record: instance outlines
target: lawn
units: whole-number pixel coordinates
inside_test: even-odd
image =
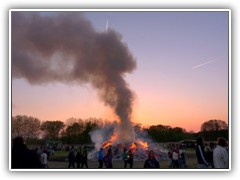
[[[58,151],[54,153],[54,156],[50,157],[49,162],[49,168],[54,169],[67,169],[68,167],[68,162],[67,158],[68,154],[66,151]],[[197,161],[195,153],[195,150],[191,149],[186,151],[186,161],[187,165],[186,169],[193,169],[197,167]],[[113,168],[118,169],[124,168],[123,167],[123,161],[119,160],[113,160]],[[133,168],[137,169],[142,168],[143,168],[145,160],[141,160],[139,161],[134,161]],[[88,160],[88,164],[89,168],[94,169],[98,168],[98,161],[96,160]],[[168,164],[168,160],[161,160],[160,163],[160,168],[163,169],[169,169]]]

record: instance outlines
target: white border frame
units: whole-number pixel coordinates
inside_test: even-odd
[[[109,171],[114,172],[123,171],[127,172],[128,171],[132,172],[143,171],[155,171],[159,172],[162,171],[166,172],[170,171],[174,172],[195,171],[195,172],[200,171],[208,172],[219,171],[231,171],[231,159],[232,147],[231,140],[232,142],[231,135],[231,10],[229,9],[10,9],[9,12],[9,171],[29,171],[27,172],[34,171],[62,171],[62,172],[69,171],[85,171],[96,172],[100,171],[104,172],[105,171]],[[87,169],[32,169],[11,169],[11,148],[12,141],[11,136],[11,132],[12,126],[11,128],[12,108],[12,75],[11,71],[12,67],[11,60],[11,12],[13,11],[50,11],[55,12],[68,11],[81,12],[79,11],[86,12],[195,12],[218,12],[216,11],[223,12],[229,12],[228,23],[229,21],[228,28],[228,116],[229,138],[229,169],[143,169]]]

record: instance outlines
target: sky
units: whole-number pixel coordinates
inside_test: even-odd
[[[182,127],[188,131],[192,130],[196,132],[200,130],[201,123],[211,119],[220,119],[228,122],[228,12],[84,12],[83,14],[99,32],[105,31],[107,20],[109,29],[113,29],[122,35],[122,41],[126,44],[135,58],[137,63],[137,68],[130,74],[125,74],[125,79],[134,94],[134,100],[132,116],[132,121],[136,123],[140,123],[146,126],[159,124]],[[58,82],[35,85],[30,84],[23,78],[13,79],[12,80],[12,115],[28,115],[36,117],[42,120],[65,120],[71,117],[82,118],[94,117],[106,119],[115,119],[116,117],[111,108],[105,105],[100,99],[96,90],[89,84],[66,84]]]

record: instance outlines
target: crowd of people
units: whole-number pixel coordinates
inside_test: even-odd
[[[34,168],[49,168],[48,163],[48,158],[54,154],[54,149],[47,147],[41,146],[34,149],[30,149],[26,146],[22,137],[17,137],[13,140],[12,157],[12,168],[22,169],[23,168],[27,169]],[[217,144],[212,143],[208,144],[204,144],[203,138],[199,137],[197,139],[196,151],[196,155],[198,166],[198,168],[229,168],[228,150],[227,141],[223,138],[218,138]],[[88,155],[87,148],[83,146],[76,148],[73,146],[67,148],[68,154],[68,168],[89,168],[88,163]],[[184,149],[179,145],[171,145],[167,154],[169,161],[169,168],[187,168],[186,159],[186,153]],[[103,149],[101,147],[97,153],[98,163],[98,168],[114,168],[113,159],[113,149],[110,145],[104,154]],[[122,168],[133,168],[134,162],[134,154],[131,149],[124,148],[122,154],[122,161],[123,163]],[[149,150],[147,158],[144,163],[143,168],[160,168],[160,164],[153,150]]]
[[[68,156],[68,161],[69,163],[68,168],[75,168],[75,164],[75,162],[77,166],[76,167],[79,168],[84,168],[84,167],[88,168],[88,157],[87,148],[85,147],[80,147],[77,149],[73,148],[75,147],[73,145],[72,147],[69,151]]]
[[[38,149],[37,147],[32,149],[27,148],[22,137],[17,137],[13,140],[12,157],[12,168],[15,169],[22,169],[41,168],[48,168],[48,160],[51,155],[52,155],[53,151],[53,150],[48,147],[40,146]]]
[[[85,147],[84,146],[83,151],[81,147],[76,150],[73,145],[72,147],[69,151],[68,157],[68,161],[69,163],[68,168],[83,168],[85,164],[85,166],[87,169],[88,167],[87,151]],[[109,146],[105,155],[104,156],[103,149],[104,148],[100,148],[98,152],[97,151],[99,166],[98,164],[98,168],[108,168],[113,168],[113,151],[111,146]],[[127,150],[125,147],[122,154],[123,168],[127,168],[129,163],[129,168],[133,168],[133,162],[134,155],[131,149],[127,151]],[[155,157],[154,151],[150,150],[148,156],[147,160],[145,161],[143,169],[144,168],[158,168],[160,167],[159,163]],[[75,162],[78,165],[76,166],[75,167]]]
[[[168,155],[169,163],[169,168],[186,168],[187,166],[185,156],[185,152],[181,146],[179,145],[173,145],[175,144],[171,145],[171,147],[169,147]]]
[[[197,141],[196,153],[198,164],[198,168],[229,168],[229,156],[227,142],[224,138],[221,138],[221,137],[217,139],[217,143],[216,145],[212,143],[208,144],[204,144],[203,138],[199,137],[198,136]]]

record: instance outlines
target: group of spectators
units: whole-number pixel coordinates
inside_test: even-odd
[[[13,140],[12,157],[12,168],[20,169],[41,168],[48,168],[48,160],[51,155],[53,155],[54,151],[48,147],[41,147],[33,149],[28,149],[26,146],[22,137],[17,137]],[[198,168],[229,168],[229,154],[228,150],[227,141],[223,138],[218,138],[216,146],[214,143],[204,144],[202,137],[198,137],[197,140],[196,151],[196,155],[198,164]],[[80,147],[77,149],[72,146],[68,152],[68,168],[81,168],[85,167],[88,168],[88,153],[86,147]],[[183,168],[187,167],[186,162],[185,156],[185,152],[180,145],[172,146],[168,150],[169,166],[171,168]],[[104,166],[107,168],[113,168],[113,151],[111,146],[107,148],[107,152],[104,156],[103,151],[103,147],[97,152],[99,165],[98,168],[103,168]],[[125,147],[122,154],[123,168],[127,168],[129,163],[129,168],[133,168],[133,160],[134,154],[131,149],[128,151]],[[153,150],[150,150],[147,159],[145,160],[143,168],[160,168],[159,162],[156,158]]]
[[[48,168],[48,159],[51,153],[50,149],[46,147],[43,147],[32,149],[27,148],[22,137],[17,137],[13,140],[12,157],[12,168],[21,169],[41,168]]]
[[[69,151],[68,155],[68,159],[69,163],[68,168],[75,168],[75,167],[79,168],[83,168],[85,166],[87,169],[88,167],[88,160],[87,156],[88,158],[87,148],[85,147],[80,147],[77,149],[73,148],[75,147],[73,145],[72,147]],[[76,162],[76,167],[75,165]]]
[[[104,157],[103,152],[103,148],[100,148],[99,152],[98,150],[98,156],[99,168],[103,168],[103,164],[105,164],[105,167],[108,168],[113,168],[113,159],[112,146],[108,147],[107,153]],[[122,155],[123,165],[124,168],[127,168],[128,165],[128,163],[130,168],[133,168],[133,153],[131,149],[127,151],[127,148],[124,148]],[[159,163],[155,157],[154,151],[152,150],[150,150],[148,154],[148,157],[144,164],[144,168],[160,168],[160,167]]]
[[[185,156],[185,152],[181,146],[179,145],[174,145],[170,147],[168,153],[169,164],[169,168],[183,168],[187,167]]]
[[[204,145],[203,139],[200,137],[198,137],[197,140],[196,154],[198,162],[198,168],[229,168],[229,156],[227,142],[224,138],[218,138],[217,141],[217,145],[212,144],[214,143],[206,144]]]

